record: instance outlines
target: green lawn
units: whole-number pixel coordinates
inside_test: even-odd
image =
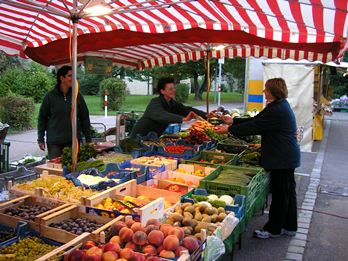
[[[121,106],[121,111],[144,111],[149,102],[152,98],[157,96],[133,95],[128,95],[122,107]],[[103,115],[104,111],[101,107],[101,98],[98,96],[84,96],[86,102],[89,109],[90,115]],[[221,103],[232,102],[243,102],[243,95],[239,93],[221,93]],[[204,101],[194,101],[194,95],[190,94],[188,101],[185,104],[189,106],[194,106],[205,105],[205,92],[204,95]],[[211,104],[214,100],[214,96],[212,93],[209,98]],[[108,114],[112,114],[116,111],[108,111]]]

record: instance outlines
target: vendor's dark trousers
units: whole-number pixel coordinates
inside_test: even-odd
[[[270,170],[271,180],[271,186],[272,200],[269,213],[269,220],[263,229],[273,234],[280,234],[282,228],[291,231],[297,231],[297,212],[296,189],[296,184],[294,174],[294,169],[286,169],[282,170]]]
[[[69,146],[70,148],[71,146],[70,142],[69,144],[47,144],[48,156],[49,159],[53,159],[61,156],[64,148]]]

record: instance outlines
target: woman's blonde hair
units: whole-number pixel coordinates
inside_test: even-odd
[[[285,82],[284,79],[280,78],[273,78],[266,81],[265,88],[266,88],[270,91],[271,95],[276,99],[286,99],[288,96],[288,90]]]

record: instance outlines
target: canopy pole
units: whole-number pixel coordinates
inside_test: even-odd
[[[77,26],[78,20],[76,17],[72,17],[73,26],[72,47],[72,73],[73,77],[72,82],[72,115],[71,119],[72,131],[72,171],[75,172],[77,168],[77,158],[79,147],[78,149],[77,128],[77,98],[75,103],[74,101],[78,94],[77,83]],[[77,0],[73,0],[74,9],[78,8],[77,7]]]
[[[206,105],[207,113],[209,113],[209,95],[211,86],[210,75],[210,61],[211,51],[209,50],[207,50],[206,68],[207,70],[207,86],[206,101]]]

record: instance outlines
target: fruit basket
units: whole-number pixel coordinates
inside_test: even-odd
[[[180,194],[161,190],[137,184],[135,180],[131,180],[118,186],[111,188],[91,197],[85,199],[86,211],[88,213],[92,213],[98,215],[112,217],[131,215],[135,220],[144,223],[146,223],[149,218],[159,218],[163,217],[164,210],[171,207],[180,200]]]
[[[104,190],[110,187],[116,186],[120,184],[130,180],[136,178],[136,175],[134,171],[118,169],[120,167],[116,164],[110,163],[106,165],[104,172],[101,172],[95,168],[86,169],[79,172],[71,173],[67,174],[66,166],[63,169],[63,177],[73,182],[75,186],[93,189],[94,190]]]
[[[213,166],[214,165],[221,165],[230,164],[238,159],[238,155],[237,154],[223,153],[208,151],[202,151],[200,154],[194,157],[189,160],[185,161],[185,163],[197,164],[204,163],[204,164]]]
[[[160,173],[159,173],[153,177],[153,179],[162,180],[166,181],[173,184],[178,184],[186,186],[190,188],[195,188],[199,186],[200,180],[204,177],[201,177],[193,175],[188,175],[180,172],[174,171],[165,171]]]
[[[187,193],[193,189],[193,188],[183,184],[175,183],[171,181],[167,180],[155,179],[151,179],[144,183],[143,184],[143,185],[151,188],[160,189],[162,192],[163,193],[173,192],[179,194],[179,195],[183,195]]]
[[[43,256],[58,248],[62,244],[54,240],[49,239],[41,236],[39,232],[31,227],[27,224],[23,223],[18,234],[13,238],[0,248],[0,255],[2,259],[0,260],[16,260],[27,261],[38,260]],[[58,258],[53,258],[48,261],[56,261],[61,260]]]
[[[208,175],[216,169],[215,167],[207,166],[204,164],[198,163],[200,164],[194,164],[196,163],[191,164],[187,163],[182,163],[184,164],[179,164],[178,169],[175,171],[182,173],[186,175],[192,175],[200,177],[204,177]]]
[[[105,242],[91,241],[88,235],[83,234],[39,259],[36,261],[44,261],[53,258],[58,258],[66,260],[132,260],[155,261],[167,261],[171,260],[180,261],[192,261],[201,260],[205,242],[195,245],[197,248],[189,253],[181,244],[176,252],[164,249],[164,245],[169,249],[177,243],[171,239],[177,236],[170,235],[164,244],[165,238],[159,228],[161,224],[155,220],[151,220],[147,226],[141,227],[132,220],[123,220],[115,223],[115,228],[116,234]],[[188,239],[185,244],[190,243]],[[162,244],[157,247],[158,243]],[[159,232],[160,236],[156,236]],[[148,238],[145,242],[144,238]],[[138,242],[137,246],[134,242]],[[157,252],[161,248],[162,250]],[[132,229],[130,228],[136,226]],[[144,232],[149,230],[149,232]]]
[[[90,235],[91,240],[100,240],[101,232],[105,233],[104,230],[110,227],[113,223],[117,221],[110,218],[86,213],[84,207],[80,207],[76,205],[70,205],[70,206],[40,218],[40,234],[44,237],[63,243],[66,243],[74,239],[78,236],[86,232],[91,234]]]
[[[244,217],[245,213],[245,204],[246,198],[244,195],[240,195],[236,194],[234,198],[233,203],[229,205],[227,203],[224,207],[224,209],[228,212],[234,212],[236,217],[240,219],[240,220]],[[189,202],[193,204],[198,202],[196,198],[193,196],[203,196],[207,197],[211,193],[209,193],[204,189],[196,189],[191,191],[183,196],[182,195],[181,202],[184,203]],[[213,202],[209,201],[207,202],[211,203]],[[202,200],[201,200],[199,201],[204,201]]]
[[[38,199],[30,195],[26,195],[21,197],[13,199],[4,203],[0,204],[0,224],[4,224],[14,228],[19,221],[24,221],[28,223],[34,230],[39,230],[39,219],[54,212],[65,208],[69,206],[69,204],[64,204],[57,207],[53,207],[45,203],[38,201]]]
[[[82,197],[88,197],[92,195],[97,194],[97,192],[89,189],[83,189],[80,187],[76,187],[72,182],[65,179],[64,177],[55,175],[41,175],[40,178],[27,182],[19,184],[14,185],[10,190],[11,194],[16,196],[31,195],[39,198],[41,202],[46,202],[51,205],[60,205],[67,202],[72,203],[81,204]]]
[[[216,170],[206,177],[201,180],[200,187],[205,189],[211,193],[218,195],[224,195],[222,194],[233,196],[239,194],[246,196],[246,209],[248,209],[249,205],[253,202],[257,195],[259,184],[263,184],[262,182],[269,179],[268,175],[260,168],[254,168],[231,166],[219,166]],[[222,175],[220,174],[225,173]]]
[[[177,166],[178,163],[176,159],[169,159],[164,157],[158,156],[152,156],[150,157],[142,157],[134,159],[130,161],[135,167],[138,166],[138,167],[142,166],[140,165],[153,167],[160,168],[164,165],[165,170],[174,170],[178,167]]]
[[[165,166],[163,165],[160,167],[147,166],[143,165],[132,164],[130,160],[127,160],[119,164],[117,164],[117,168],[120,170],[129,171],[134,171],[136,176],[137,183],[140,184],[150,179],[155,175],[165,170]]]

